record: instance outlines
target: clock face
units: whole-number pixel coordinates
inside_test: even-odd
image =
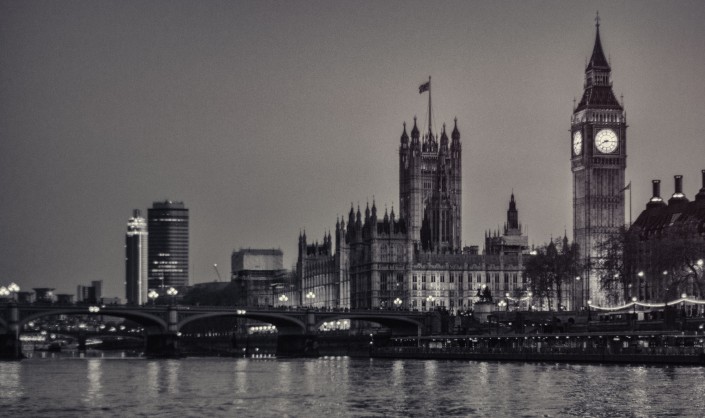
[[[582,145],[583,141],[582,139],[582,135],[580,131],[578,131],[574,133],[573,138],[573,152],[576,156],[581,154],[582,150]]]
[[[600,152],[606,154],[613,153],[617,149],[618,143],[618,138],[616,134],[613,130],[609,129],[603,129],[598,132],[595,137],[595,145]]]

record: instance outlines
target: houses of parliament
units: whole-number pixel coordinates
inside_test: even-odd
[[[520,296],[527,290],[523,275],[523,257],[527,257],[528,239],[522,232],[514,195],[510,195],[506,222],[502,231],[486,232],[484,251],[480,254],[478,247],[461,247],[462,210],[462,148],[460,131],[456,119],[450,137],[444,125],[439,135],[433,132],[430,122],[428,132],[421,134],[415,118],[409,135],[405,124],[399,142],[399,215],[393,211],[379,213],[374,201],[363,209],[351,207],[346,219],[337,219],[333,234],[326,234],[320,243],[311,243],[304,232],[299,237],[297,271],[300,305],[352,308],[404,308],[426,310],[442,307],[454,311],[470,309],[479,288],[489,287],[493,294]],[[426,86],[430,97],[430,80],[421,90]]]
[[[298,304],[324,307],[357,308],[400,308],[426,310],[443,307],[452,312],[472,308],[477,291],[488,286],[493,296],[515,301],[527,297],[529,285],[523,273],[525,261],[529,255],[528,238],[522,230],[514,193],[509,196],[504,229],[485,232],[484,248],[461,246],[462,216],[462,147],[460,127],[456,118],[449,134],[445,124],[437,134],[431,127],[430,80],[418,90],[429,95],[428,131],[420,132],[415,117],[409,133],[405,123],[398,143],[399,157],[399,212],[379,212],[374,201],[363,209],[351,207],[346,219],[337,219],[333,233],[327,233],[320,242],[314,242],[303,232],[299,237],[296,272]],[[624,174],[626,166],[626,116],[622,104],[615,98],[612,88],[610,65],[603,52],[597,18],[595,41],[591,57],[585,70],[584,92],[581,100],[573,109],[568,154],[573,175],[573,235],[583,259],[595,258],[594,245],[624,224]],[[595,272],[587,271],[582,274],[586,279],[571,286],[567,292],[580,296],[583,305],[588,299],[600,302],[599,284]]]

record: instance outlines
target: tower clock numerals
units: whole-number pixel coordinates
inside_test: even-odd
[[[606,154],[613,153],[617,149],[618,143],[618,138],[616,133],[611,129],[602,129],[596,134],[595,139],[595,146],[601,153]]]
[[[583,139],[580,131],[576,131],[573,136],[573,154],[576,156],[580,155],[582,152]]]

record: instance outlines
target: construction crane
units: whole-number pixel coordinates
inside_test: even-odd
[[[217,264],[213,264],[213,267],[217,275],[218,279],[217,281],[221,281],[222,279],[218,269],[218,265]]]

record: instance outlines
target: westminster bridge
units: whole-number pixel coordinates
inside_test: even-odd
[[[20,334],[26,325],[40,318],[59,315],[111,316],[131,320],[144,328],[146,356],[178,357],[180,331],[185,325],[201,320],[233,317],[260,321],[277,327],[277,354],[287,356],[306,355],[324,323],[346,319],[376,323],[390,329],[394,336],[413,335],[418,336],[430,334],[437,320],[438,313],[397,310],[308,309],[302,308],[294,309],[267,307],[188,306],[184,305],[131,306],[125,305],[89,305],[24,304],[11,302],[0,304],[0,358],[21,358]]]

